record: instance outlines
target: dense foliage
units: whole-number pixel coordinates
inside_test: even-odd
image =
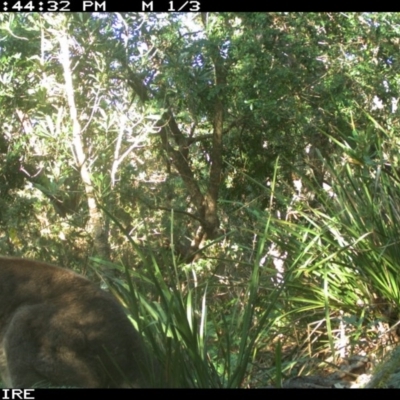
[[[100,14],[0,14],[0,252],[55,262],[106,280],[110,289],[129,307],[134,321],[160,360],[168,386],[231,387],[280,384],[284,376],[314,371],[316,355],[333,360],[362,350],[361,337],[377,342],[376,327],[381,320],[396,323],[400,294],[397,262],[400,258],[397,227],[400,219],[399,195],[398,116],[400,15],[388,13],[297,13],[149,14],[127,13]],[[336,329],[342,328],[340,340]]]

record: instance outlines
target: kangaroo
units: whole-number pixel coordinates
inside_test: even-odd
[[[82,276],[72,271],[42,262],[16,258],[0,257],[0,377],[7,388],[25,388],[49,386],[65,386],[89,388],[134,387],[146,385],[143,372],[146,362],[146,355],[139,335],[133,327],[122,308],[112,295],[102,290]]]

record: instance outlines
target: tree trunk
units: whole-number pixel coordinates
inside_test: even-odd
[[[74,89],[70,64],[68,38],[66,31],[61,29],[58,38],[60,46],[60,60],[63,68],[65,84],[65,88],[68,102],[70,116],[73,128],[72,137],[73,135],[72,144],[73,154],[84,186],[88,204],[89,216],[87,228],[93,239],[95,254],[104,259],[110,259],[110,250],[107,231],[105,228],[104,220],[96,202],[95,193],[87,161],[89,157],[85,153],[81,127],[78,118],[74,95]]]

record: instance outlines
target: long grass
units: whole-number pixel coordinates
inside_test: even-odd
[[[400,220],[400,186],[395,159],[388,159],[389,146],[394,134],[377,127],[379,133],[373,137],[375,152],[366,154],[364,143],[371,140],[353,129],[352,147],[343,139],[331,138],[338,150],[330,159],[321,159],[330,188],[329,193],[318,186],[302,171],[297,171],[308,191],[313,193],[313,203],[304,198],[293,202],[291,198],[278,200],[289,209],[291,218],[276,217],[278,162],[270,189],[260,185],[270,196],[270,204],[267,210],[248,210],[250,215],[257,215],[261,223],[250,232],[257,239],[256,254],[250,266],[247,280],[242,279],[234,292],[236,296],[220,303],[215,301],[215,291],[223,291],[223,284],[218,288],[212,275],[198,277],[195,265],[183,267],[177,264],[172,251],[161,264],[155,257],[142,256],[143,267],[137,272],[126,266],[126,282],[110,280],[111,287],[123,297],[131,312],[134,321],[161,367],[154,384],[170,387],[234,388],[251,386],[256,367],[260,362],[260,354],[266,349],[274,353],[264,372],[267,381],[279,387],[289,375],[313,372],[306,358],[312,359],[323,350],[329,360],[356,350],[358,341],[367,334],[368,326],[374,323],[381,302],[395,309],[400,302],[399,281],[400,248],[398,244]],[[274,271],[268,251],[271,245],[276,246],[284,257],[284,272],[280,283],[272,283],[271,275]],[[132,242],[136,252],[141,255],[141,250]],[[218,240],[209,246],[219,246]],[[171,214],[171,232],[174,221]]]

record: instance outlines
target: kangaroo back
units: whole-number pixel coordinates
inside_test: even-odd
[[[143,369],[146,361],[146,356],[140,337],[131,324],[122,308],[112,296],[78,274],[46,263],[16,258],[0,257],[0,373],[3,383],[8,387],[18,387],[23,388],[47,386],[65,386],[95,388],[143,386],[144,381]]]

